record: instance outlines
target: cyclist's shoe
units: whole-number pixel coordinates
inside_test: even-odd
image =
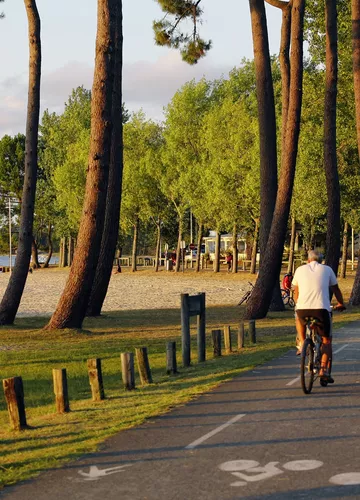
[[[320,376],[320,382],[325,382],[327,384],[332,384],[334,383],[334,379],[329,375],[328,375],[325,374]]]

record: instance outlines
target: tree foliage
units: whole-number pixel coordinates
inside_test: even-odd
[[[201,57],[204,57],[211,47],[211,41],[206,41],[200,37],[199,31],[198,27],[201,21],[202,10],[200,7],[201,0],[191,1],[193,0],[157,0],[161,8],[166,13],[163,19],[153,22],[155,41],[157,45],[180,49],[183,60],[190,64],[196,64]],[[187,21],[192,22],[192,29],[188,32],[179,28]],[[168,16],[171,16],[169,21]]]

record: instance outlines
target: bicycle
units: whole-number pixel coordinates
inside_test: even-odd
[[[288,305],[292,308],[296,307],[295,306],[295,302],[289,290],[284,289],[280,289],[283,302],[285,306]]]
[[[250,285],[250,290],[246,291],[245,293],[237,305],[239,306],[243,304],[243,303],[247,303],[249,299],[251,296],[252,292],[254,288],[254,285],[250,282],[247,283]]]
[[[311,317],[306,318],[306,337],[303,345],[301,354],[300,375],[302,389],[305,394],[310,394],[315,380],[319,377],[321,365],[322,351],[321,349],[322,345],[322,337],[319,333],[318,329],[323,325],[317,318]],[[325,379],[320,377],[320,385],[325,387],[329,384]],[[329,366],[327,371],[329,376],[331,375],[332,363],[331,357],[329,360]],[[333,307],[333,310],[341,311],[345,309],[344,307],[338,308]]]

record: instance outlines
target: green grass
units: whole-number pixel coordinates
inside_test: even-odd
[[[106,438],[123,429],[141,424],[144,420],[168,411],[174,406],[182,404],[243,372],[282,354],[294,343],[294,323],[293,312],[270,314],[268,318],[257,322],[257,345],[250,345],[248,337],[243,350],[213,360],[209,334],[211,329],[231,325],[233,334],[233,345],[236,350],[236,337],[239,320],[239,308],[227,306],[207,307],[207,362],[199,365],[196,361],[196,339],[195,320],[192,321],[192,367],[181,369],[180,315],[178,310],[149,310],[112,313],[96,319],[87,319],[82,331],[69,330],[50,332],[42,329],[47,320],[40,318],[19,318],[14,327],[0,327],[0,379],[16,376],[23,378],[27,419],[30,429],[19,432],[11,431],[4,396],[0,394],[0,485],[11,484],[34,476],[44,469],[56,467],[86,452],[94,451]],[[137,390],[130,392],[123,391],[121,378],[120,353],[142,346],[147,346],[154,384],[142,388],[137,375]],[[67,368],[71,412],[64,415],[56,415],[52,383],[52,368]],[[106,400],[98,403],[92,403],[86,365],[86,359],[101,357]],[[165,350],[166,342],[172,340],[177,341],[179,375],[169,377],[165,372],[166,357]],[[357,318],[358,311],[354,310],[335,317],[335,322],[346,322]]]

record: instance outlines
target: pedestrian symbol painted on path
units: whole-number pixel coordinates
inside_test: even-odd
[[[80,476],[81,475],[84,480],[89,481],[94,481],[115,473],[122,472],[125,470],[123,469],[130,466],[133,464],[124,464],[126,465],[122,465],[110,468],[104,469],[100,469],[96,466],[90,466],[89,472],[85,472],[81,470],[77,472]]]

